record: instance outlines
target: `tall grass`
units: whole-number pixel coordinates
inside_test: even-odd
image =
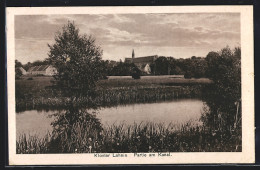
[[[169,86],[152,86],[146,87],[148,86],[130,87],[118,87],[103,89],[98,88],[97,92],[97,96],[94,98],[88,98],[82,97],[76,100],[73,105],[81,106],[85,106],[90,103],[95,103],[96,106],[101,106],[101,107],[122,105],[126,104],[139,103],[144,103],[164,101],[175,99],[188,98],[197,98],[201,96],[201,88],[200,84],[195,86],[185,86],[181,87]],[[16,111],[18,112],[26,110],[35,109],[65,109],[71,105],[70,97],[59,96],[47,97],[41,96],[42,97],[21,98],[16,98]]]
[[[101,80],[97,82],[97,97],[94,99],[87,99],[83,97],[75,103],[80,105],[87,104],[91,101],[100,106],[112,106],[121,104],[154,102],[174,99],[195,97],[197,98],[201,96],[201,90],[203,86],[212,82],[207,79],[175,79],[167,77],[160,76],[152,77],[154,76],[149,76],[139,80],[129,79]],[[58,88],[52,85],[53,77],[35,77],[30,81],[24,78],[20,80],[16,80],[16,111],[18,112],[26,110],[35,109],[54,109],[65,108],[69,105],[70,101],[69,96],[65,96]]]
[[[50,140],[50,136],[48,133],[44,138],[40,138],[36,135],[28,135],[24,134],[20,136],[19,136],[16,142],[16,153],[19,154],[32,154],[43,153],[47,153],[48,149],[48,144]]]
[[[97,122],[93,121],[93,117],[75,123],[70,129],[65,129],[61,132],[57,133],[50,138],[46,136],[45,138],[39,139],[33,136],[27,138],[25,135],[21,136],[17,142],[17,153],[122,153],[145,152],[226,152],[241,152],[241,133],[238,129],[229,133],[225,133],[215,130],[208,129],[202,125],[192,126],[191,122],[178,126],[171,124],[166,125],[162,123],[143,122],[138,124],[128,125],[124,124],[107,126],[101,128]]]

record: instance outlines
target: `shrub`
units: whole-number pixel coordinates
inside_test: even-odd
[[[192,76],[191,72],[187,71],[184,75],[184,78],[189,79],[193,78],[192,77]]]
[[[15,79],[20,79],[22,75],[23,75],[21,70],[19,68],[15,68]]]
[[[140,69],[134,65],[133,64],[132,71],[132,75],[131,73],[132,77],[132,78],[136,79],[140,79],[141,73],[142,73]]]
[[[32,79],[34,78],[30,77],[26,80],[34,80]]]
[[[132,78],[136,79],[140,79],[140,74],[136,73],[133,73],[132,76]]]

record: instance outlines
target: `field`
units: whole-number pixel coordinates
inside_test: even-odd
[[[178,78],[174,78],[174,76],[166,75],[168,76],[141,76],[141,79],[132,79],[131,76],[121,76],[117,78],[117,76],[111,76],[107,79],[109,80],[101,80],[98,82],[98,86],[103,88],[110,87],[119,87],[138,86],[144,86],[148,87],[153,86],[177,86],[203,84],[211,83],[211,81],[210,80],[206,78],[193,79]]]

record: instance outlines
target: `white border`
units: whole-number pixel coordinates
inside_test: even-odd
[[[255,157],[254,110],[254,89],[253,36],[253,6],[178,6],[150,7],[145,6],[143,7],[54,7],[38,7],[32,8],[28,7],[14,8],[16,7],[7,8],[7,71],[8,77],[7,81],[8,85],[8,130],[9,134],[8,138],[9,142],[9,165],[50,165],[83,164],[180,164],[213,163],[255,163]],[[14,69],[15,53],[14,26],[14,15],[38,15],[61,14],[103,14],[138,13],[222,13],[235,12],[241,14],[241,37],[242,69],[242,148],[242,152],[208,152],[170,153],[174,156],[169,157],[143,158],[133,156],[133,154],[128,154],[128,158],[110,158],[102,158],[94,157],[93,154],[16,154],[15,101],[15,73]]]

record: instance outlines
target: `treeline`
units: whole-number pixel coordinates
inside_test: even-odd
[[[162,56],[158,58],[157,58],[154,63],[150,64],[151,74],[152,75],[184,75],[186,79],[187,78],[190,78],[195,77],[193,78],[207,77],[207,69],[208,65],[206,59],[201,57],[196,57],[194,56],[190,58],[186,59],[176,59],[172,57],[166,57]],[[105,77],[106,76],[120,76],[147,75],[147,73],[139,69],[135,64],[131,63],[126,63],[121,61],[119,62],[108,60],[104,61],[103,59],[102,61],[102,71]]]
[[[210,78],[213,73],[211,68],[209,68],[209,65],[212,64],[212,57],[217,52],[209,52],[206,57],[200,57],[192,56],[191,58],[183,59],[184,58],[177,59],[173,57],[169,57],[161,56],[157,58],[154,62],[150,64],[151,75],[184,75],[185,78],[199,78],[206,77]],[[147,75],[147,73],[139,69],[136,65],[132,63],[118,62],[111,60],[101,60],[99,68],[102,73],[104,79],[108,76],[128,76],[139,77],[142,75]],[[15,67],[23,67],[27,72],[31,66],[36,66],[50,64],[50,61],[46,59],[47,60],[41,61],[29,62],[23,65],[22,63],[17,60],[15,62]]]
[[[167,57],[161,56],[154,61],[154,63],[150,64],[151,74],[152,75],[184,75],[186,79],[187,78],[191,78],[193,77],[195,78],[208,77],[207,73],[208,65],[206,58],[198,57],[193,56],[193,57],[186,59],[176,59],[172,57]],[[141,75],[145,75],[148,73],[146,73],[141,70],[136,66],[133,64],[121,62],[118,62],[104,61],[106,70],[106,74],[110,76],[130,76],[134,73],[137,73]]]
[[[172,57],[166,57],[160,56],[162,57],[157,58],[153,64],[151,64],[151,72],[156,75],[183,75],[186,77],[184,78],[189,78],[193,77],[195,78],[206,77],[207,63],[205,59],[205,58],[200,57],[196,57],[194,56],[190,58],[185,59],[179,58],[181,59],[176,59]]]

